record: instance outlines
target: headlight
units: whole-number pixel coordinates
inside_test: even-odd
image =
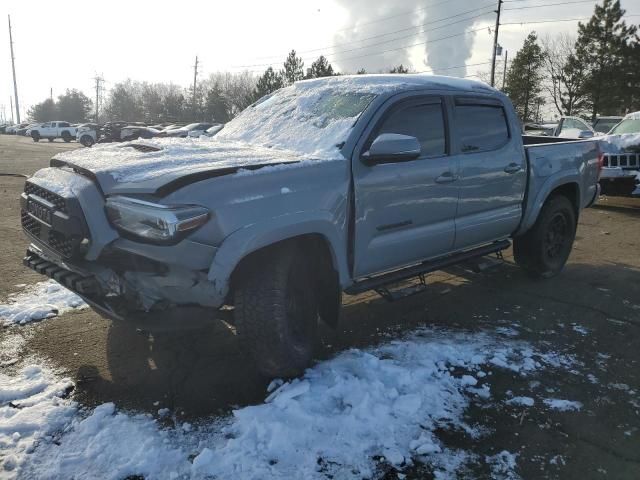
[[[170,244],[178,241],[190,232],[198,228],[208,221],[210,214],[209,210],[203,207],[195,205],[162,205],[131,198],[115,196],[107,199],[106,206],[106,213],[112,225],[122,232],[130,234],[148,242]]]

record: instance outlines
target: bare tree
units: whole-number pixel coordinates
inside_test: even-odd
[[[579,60],[576,54],[576,39],[568,34],[560,34],[554,37],[546,37],[542,42],[544,57],[545,80],[544,87],[552,101],[559,115],[574,115],[586,110],[588,106],[588,95],[585,89],[587,74],[586,66]]]

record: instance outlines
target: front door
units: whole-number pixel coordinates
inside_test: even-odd
[[[456,161],[449,154],[445,105],[440,97],[417,96],[391,104],[379,117],[361,152],[366,152],[372,141],[381,133],[395,133],[416,137],[421,145],[421,156],[414,160],[389,163],[368,164],[360,158],[354,158],[353,163],[355,199],[355,237],[354,274],[356,278],[379,273],[448,253],[452,249],[455,235],[455,216],[458,197]]]

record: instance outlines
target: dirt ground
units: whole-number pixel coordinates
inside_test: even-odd
[[[460,266],[428,277],[429,289],[424,293],[390,304],[373,293],[343,298],[343,317],[338,332],[325,332],[324,358],[346,349],[370,346],[423,324],[470,331],[519,324],[523,339],[539,347],[574,355],[581,367],[574,373],[547,371],[542,386],[533,385],[528,378],[496,371],[491,382],[492,397],[503,399],[509,390],[514,395],[529,395],[536,389],[544,389],[558,398],[577,400],[585,404],[580,412],[561,412],[540,408],[508,407],[499,402],[470,408],[467,421],[486,426],[491,432],[477,441],[445,431],[446,443],[489,456],[504,450],[518,451],[518,471],[523,478],[640,479],[640,199],[607,197],[581,215],[575,247],[564,273],[548,281],[532,281],[514,264],[509,250],[499,266],[478,274]],[[209,329],[177,335],[144,335],[116,325],[88,310],[66,314],[31,326],[6,328],[0,335],[19,330],[28,338],[28,353],[48,361],[77,382],[75,398],[88,406],[113,401],[120,407],[152,412],[158,409],[156,401],[190,419],[204,418],[264,400],[266,381],[258,376],[240,352],[233,331],[222,322]],[[40,282],[43,278],[20,266],[27,242],[20,230],[18,200],[24,179],[1,176],[0,230],[4,245],[0,253],[0,299],[17,290],[15,284]],[[0,173],[30,173],[43,166],[56,151],[78,146],[59,142],[34,144],[29,138],[0,136]],[[408,477],[432,478],[427,468],[418,466]]]

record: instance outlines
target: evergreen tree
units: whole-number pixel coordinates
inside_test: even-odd
[[[525,40],[522,48],[518,51],[509,68],[506,81],[505,92],[510,98],[519,115],[523,121],[531,120],[539,106],[543,103],[541,95],[542,89],[542,83],[544,78],[542,69],[544,60],[542,50],[537,41],[537,36],[535,32],[531,32]]]
[[[142,102],[139,93],[140,85],[130,80],[125,80],[127,81],[116,84],[110,92],[108,100],[105,108],[105,112],[108,119],[112,121],[140,121],[143,117],[143,111]]]
[[[356,73],[358,75],[366,74],[367,73],[365,69],[363,68],[359,69]]]
[[[621,7],[619,0],[604,0],[602,5],[596,5],[592,18],[585,24],[579,22],[578,27],[577,53],[578,61],[587,68],[586,87],[592,106],[592,116],[623,113],[634,84],[637,86],[637,78],[640,72],[630,69],[634,62],[633,55],[637,55],[637,28],[633,26],[628,26],[622,18],[625,12]]]
[[[304,78],[304,63],[302,59],[296,55],[296,51],[292,50],[289,54],[284,64],[284,70],[282,74],[287,85],[291,85],[295,82]]]
[[[31,121],[36,122],[46,122],[56,120],[58,119],[58,112],[57,107],[55,103],[52,99],[48,98],[42,102],[34,105],[29,109],[28,113],[28,117]]]
[[[67,89],[66,92],[58,97],[57,106],[57,112],[60,120],[64,120],[73,123],[86,121],[91,117],[92,107],[92,101],[83,93],[75,89]]]
[[[275,72],[272,67],[269,67],[259,79],[256,85],[254,98],[256,100],[277,90],[284,86],[284,79],[281,72]]]
[[[228,103],[219,84],[215,83],[207,92],[206,96],[204,109],[206,118],[211,121],[222,123],[227,123],[230,119],[230,111]]]
[[[332,66],[326,58],[322,54],[317,60],[312,63],[311,68],[307,69],[307,73],[306,78],[310,79],[313,78],[318,78],[332,76],[335,74]]]
[[[399,66],[392,68],[389,72],[389,73],[394,74],[405,74],[409,73],[409,69],[401,64]]]

